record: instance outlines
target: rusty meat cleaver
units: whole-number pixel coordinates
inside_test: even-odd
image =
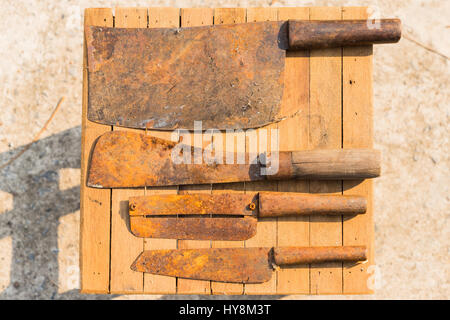
[[[370,20],[262,22],[182,28],[115,28],[87,26],[85,31],[87,47],[88,65],[88,119],[103,124],[140,128],[171,130],[178,128],[193,129],[194,120],[202,120],[203,128],[228,129],[254,128],[279,121],[294,114],[283,114],[280,107],[283,94],[286,50],[296,50],[397,42],[401,35],[400,19],[381,19],[379,25],[373,25]]]
[[[256,235],[257,218],[265,218],[285,216],[318,215],[353,215],[365,213],[367,206],[366,198],[359,196],[329,195],[319,195],[282,192],[261,192],[256,194],[243,194],[235,193],[213,194],[157,195],[130,197],[129,202],[130,228],[135,236],[147,238],[162,238],[204,240],[246,240]]]
[[[289,266],[301,264],[332,262],[355,262],[367,260],[366,246],[343,246],[341,247],[290,247],[268,248],[228,248],[194,249],[162,250],[143,251],[130,268],[135,271],[184,278],[200,280],[208,280],[222,282],[245,283],[262,283],[270,280],[275,266]]]
[[[278,152],[278,162],[274,161],[277,156],[261,154],[257,163],[249,163],[249,154],[245,154],[246,159],[245,164],[226,164],[226,155],[222,161],[222,165],[216,162],[197,164],[193,163],[196,152],[194,148],[189,146],[191,162],[186,163],[182,162],[178,163],[173,161],[173,154],[180,152],[185,156],[180,144],[138,133],[121,131],[112,131],[104,134],[97,140],[92,153],[88,173],[87,186],[101,188],[118,188],[196,184],[221,183],[249,181],[299,179],[318,179],[325,180],[360,179],[377,177],[380,173],[380,154],[377,150],[365,149],[345,149]],[[204,150],[198,148],[200,155],[204,155]],[[274,173],[269,176],[265,173]]]

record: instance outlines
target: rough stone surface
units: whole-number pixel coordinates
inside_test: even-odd
[[[0,35],[0,80],[2,84],[0,99],[0,167],[32,139],[46,121],[60,97],[65,96],[66,100],[41,139],[12,164],[0,170],[0,299],[127,299],[131,298],[169,299],[169,296],[120,296],[82,295],[78,293],[79,184],[82,63],[82,14],[85,7],[107,7],[113,4],[109,1],[20,1],[4,0],[0,13],[0,29],[5,31]],[[383,176],[375,181],[375,256],[378,273],[375,296],[329,296],[325,298],[353,299],[362,298],[429,298],[446,299],[450,298],[449,223],[449,99],[449,60],[427,50],[404,37],[397,45],[377,46],[374,51],[374,107],[375,147],[383,151]],[[450,41],[448,19],[450,15],[450,2],[446,1],[276,1],[176,1],[113,1],[116,6],[177,6],[182,7],[219,6],[372,5],[384,17],[401,17],[406,35],[450,57]],[[309,296],[274,297],[286,299],[317,299]],[[203,295],[182,298],[204,299]]]

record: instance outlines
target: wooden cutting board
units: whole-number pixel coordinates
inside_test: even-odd
[[[141,131],[97,124],[87,120],[87,78],[86,55],[84,51],[82,129],[81,219],[80,261],[82,293],[141,294],[319,294],[369,294],[373,285],[373,220],[372,181],[295,181],[242,183],[176,187],[104,190],[86,187],[86,170],[92,144],[102,134],[111,130]],[[280,150],[301,150],[320,148],[359,148],[372,147],[373,135],[372,110],[372,46],[343,48],[288,53],[286,58],[285,85],[282,107],[287,111],[297,110],[296,116],[260,129],[236,134],[245,135],[247,151],[253,138],[261,142],[261,149],[270,149],[271,129],[278,129]],[[259,222],[256,237],[246,241],[185,241],[135,238],[130,232],[128,217],[128,197],[156,193],[183,193],[200,192],[209,193],[232,192],[250,193],[262,190],[267,191],[326,193],[361,195],[368,197],[368,213],[347,220],[340,217],[306,217],[269,219]],[[172,248],[304,246],[310,245],[366,245],[369,249],[369,262],[355,266],[332,262],[326,265],[307,265],[278,270],[268,283],[243,285],[181,279],[138,273],[131,270],[130,265],[142,250]],[[115,8],[115,17],[111,8],[85,9],[85,25],[112,26],[129,28],[178,27],[274,20],[301,19],[363,19],[367,17],[367,9],[360,7],[296,8],[128,8]],[[211,137],[216,143],[222,138],[224,147],[235,142],[221,132]],[[147,131],[148,135],[170,139],[171,132]],[[266,144],[263,135],[269,131]]]

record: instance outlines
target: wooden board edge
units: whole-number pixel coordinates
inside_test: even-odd
[[[110,126],[106,126],[87,121],[88,83],[86,49],[86,43],[83,34],[83,74],[82,109],[81,144],[81,164],[80,187],[80,237],[79,241],[80,287],[80,292],[109,292],[110,242],[110,233],[109,229],[110,221],[110,190],[95,190],[86,186],[87,169],[91,145],[99,134],[112,130]],[[84,14],[84,25],[96,25],[113,26],[113,21],[112,10],[107,8],[99,9],[85,9]],[[107,223],[103,223],[104,232],[99,232],[95,234],[89,232],[91,228],[90,224],[102,218],[97,214],[93,214],[104,204],[104,219]],[[92,256],[96,257],[96,261],[92,261]],[[94,206],[95,209],[89,210],[90,206]],[[101,262],[98,266],[97,259]]]
[[[373,142],[373,60],[373,46],[363,46],[365,47],[343,48],[343,148],[373,148]],[[368,207],[365,215],[343,220],[343,245],[366,245],[368,249],[368,263],[353,265],[344,263],[343,276],[343,294],[374,294],[373,288],[375,279],[374,258],[374,232],[373,209],[373,180],[369,179],[354,186],[355,182],[349,181],[344,182],[344,194],[365,196],[368,200]],[[366,19],[368,15],[368,7],[342,7],[343,19]]]
[[[90,289],[82,286],[80,293],[86,293],[90,294],[95,293],[108,293],[109,289],[105,291],[102,290]],[[84,221],[82,222],[80,217],[80,273],[82,273],[82,257],[81,252],[82,230],[82,225]],[[149,292],[113,292],[119,294],[144,294]],[[83,127],[86,125],[82,125],[82,151],[85,147],[85,138],[83,134],[84,132]],[[269,293],[274,295],[295,294],[302,294],[304,293],[292,292],[286,293]],[[345,292],[345,294],[362,294],[371,293],[373,292]],[[109,10],[106,8],[102,8],[100,9],[86,9],[85,13],[89,10]],[[251,295],[264,294],[268,293],[250,293],[246,292],[245,294]],[[152,294],[167,294],[167,292],[152,292]],[[81,188],[82,190],[81,192],[83,195],[85,187],[83,189],[83,180],[82,180]],[[187,294],[205,294],[201,292],[195,293],[184,293]],[[84,116],[81,122],[86,122],[87,120]],[[82,168],[82,179],[85,177],[84,173]],[[334,293],[320,293],[323,294],[336,294]],[[373,257],[373,247],[371,256]],[[373,233],[372,235],[372,244],[373,242]],[[373,228],[373,220],[371,225]],[[367,182],[372,183],[372,180]],[[80,211],[84,210],[80,208]],[[185,294],[183,293],[177,293],[180,294]],[[84,102],[83,105],[84,107]]]

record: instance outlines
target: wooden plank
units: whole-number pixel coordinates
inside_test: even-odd
[[[148,27],[151,28],[174,27],[179,27],[180,13],[178,8],[148,8]],[[144,274],[144,292],[154,294],[171,294],[176,293],[176,278],[172,277],[148,274]],[[177,241],[173,239],[144,239],[144,250],[161,249],[176,249],[177,245]],[[145,193],[148,195],[150,194],[163,193],[168,194],[172,193],[176,194],[178,191],[178,186],[160,187],[147,188]],[[148,130],[146,134],[169,140],[171,139],[171,132],[164,131]]]
[[[243,8],[217,8],[214,12],[214,24],[221,24],[246,23],[246,10]],[[224,155],[227,150],[237,152],[237,139],[241,139],[245,140],[245,133],[243,132],[231,134],[221,133],[214,134],[213,139],[218,151],[220,148]],[[211,282],[211,290],[212,294],[217,294],[238,295],[243,294],[243,285],[239,284],[215,282]],[[244,192],[245,183],[231,183],[229,184],[213,184],[212,189],[212,193],[221,193]],[[211,246],[214,248],[244,247],[244,241],[212,241]],[[245,142],[242,144],[245,148]]]
[[[285,68],[285,86],[282,104],[283,114],[292,114],[296,112],[295,116],[280,122],[278,126],[280,138],[280,151],[303,150],[308,149],[309,125],[309,50],[293,52],[287,52]],[[294,217],[278,218],[277,241],[277,246],[309,246],[309,217]],[[309,293],[309,265],[284,267],[278,271],[277,294]],[[278,8],[278,20],[298,19],[309,20],[309,8]],[[309,192],[309,181],[289,180],[278,182],[278,190],[285,192]],[[295,111],[287,113],[288,109],[292,109]]]
[[[364,46],[364,47],[344,48],[343,53],[343,148],[373,148],[373,122],[372,117],[373,113],[372,66],[372,46]],[[368,249],[368,264],[344,264],[343,283],[343,294],[353,294],[374,293],[368,286],[368,278],[372,272],[368,268],[374,264],[373,249],[373,242],[374,232],[373,228],[372,179],[363,181],[343,181],[344,194],[365,196],[368,200],[368,206],[366,214],[350,218],[344,218],[343,227],[343,245],[366,245]],[[348,7],[343,9],[343,19],[366,19],[368,15],[366,7]]]
[[[340,148],[342,136],[341,129],[341,58],[342,49],[337,47],[332,49],[310,50],[310,138],[309,147],[313,149]],[[328,263],[317,265],[311,265],[310,275],[311,283],[311,294],[339,293],[342,291],[342,263]],[[321,217],[310,217],[310,246],[330,245],[337,246],[342,245],[342,216],[332,217],[325,216]],[[310,11],[310,20],[318,20],[341,19],[341,8],[335,7],[312,7]],[[342,193],[342,181],[310,181],[310,193]]]
[[[213,8],[187,8],[185,9],[181,9],[181,26],[184,27],[194,26],[211,25],[213,24]],[[185,294],[210,294],[211,288],[210,281],[206,281],[183,279],[178,279],[177,286],[177,292]],[[211,245],[211,241],[180,240],[178,242],[178,248],[209,248]],[[210,193],[212,185],[195,185],[193,186],[180,186],[180,191],[185,193],[194,192],[198,193],[203,192]],[[193,135],[193,139],[200,140],[200,144],[202,144],[201,135]]]
[[[214,11],[214,24],[226,24],[245,23],[246,21],[246,9],[244,8],[215,8]]]
[[[122,28],[147,28],[147,9],[145,8],[132,7],[128,8],[120,7],[115,7],[115,27]]]
[[[179,27],[180,23],[180,9],[171,7],[157,7],[153,8],[148,8],[148,24],[149,28],[155,27],[162,28]],[[167,134],[166,132],[158,131],[154,131],[157,132]]]
[[[111,230],[111,293],[134,293],[143,291],[143,274],[131,270],[130,266],[137,257],[144,249],[144,242],[142,238],[137,238],[130,232],[128,212],[128,197],[144,195],[144,188],[138,189],[113,189],[111,205],[112,209]],[[147,28],[147,8],[115,8],[115,27],[124,28]],[[142,130],[130,129],[114,126],[113,131],[125,131],[142,133]]]
[[[110,199],[111,191],[107,189],[86,188],[87,169],[89,158],[89,154],[93,144],[97,137],[106,132],[111,130],[111,126],[101,125],[87,120],[87,101],[88,94],[87,75],[86,45],[84,41],[83,64],[83,81],[82,126],[81,176],[80,219],[80,259],[81,293],[105,293],[109,292],[110,243]],[[85,26],[91,25],[104,26],[113,26],[113,17],[111,9],[86,9],[84,22]]]
[[[277,223],[276,219],[265,219],[258,222],[256,236],[244,242],[246,247],[271,247],[276,246],[277,234]],[[266,21],[276,21],[278,18],[278,12],[277,8],[247,8],[247,22]],[[265,283],[259,284],[247,284],[244,288],[245,294],[272,294],[276,292],[277,276],[275,272],[271,280]],[[278,129],[278,124],[273,124],[256,130],[256,136],[258,143],[258,152],[270,151],[271,129]],[[250,183],[246,183],[245,186],[246,193],[250,193],[256,191],[277,191],[277,182],[254,182]],[[255,149],[251,141],[251,134],[247,134],[247,138],[246,147],[248,152]],[[264,138],[264,134],[267,134],[267,143],[261,143],[260,139]],[[252,132],[247,129],[247,133]]]

